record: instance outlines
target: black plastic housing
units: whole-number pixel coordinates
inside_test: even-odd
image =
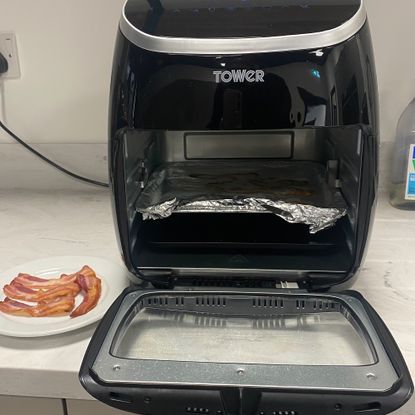
[[[353,128],[361,128],[361,150],[360,159],[349,176],[355,178],[353,195],[349,200],[349,217],[353,224],[348,226],[347,236],[341,236],[350,251],[347,268],[339,265],[338,269],[307,266],[284,271],[285,280],[293,280],[314,289],[325,289],[349,282],[357,272],[363,259],[370,231],[376,198],[378,175],[378,100],[372,48],[367,22],[360,31],[346,42],[330,47],[314,50],[219,56],[198,56],[165,54],[147,51],[136,46],[119,33],[115,54],[111,95],[109,154],[110,179],[113,196],[114,215],[121,252],[129,271],[137,277],[164,286],[175,284],[177,280],[223,278],[228,280],[229,285],[240,284],[243,279],[281,280],[278,268],[271,267],[259,276],[249,270],[258,268],[245,251],[235,249],[229,256],[229,265],[235,257],[248,264],[245,272],[238,266],[221,267],[219,260],[205,258],[204,266],[170,266],[156,262],[144,269],[135,248],[146,243],[141,215],[136,213],[131,195],[131,183],[135,180],[126,173],[126,155],[130,150],[125,143],[134,143],[135,135],[147,131],[164,131],[168,132],[193,131],[215,133],[233,132],[290,131],[295,135],[310,134],[309,144],[319,135],[339,137],[336,145],[338,153],[354,152],[355,141],[352,137]],[[246,68],[265,71],[264,83],[216,83],[213,72],[224,67],[228,69]],[[244,105],[236,112],[231,107],[236,96]],[[319,158],[319,149],[309,151],[308,159]],[[295,251],[294,247],[289,255],[295,265]]]
[[[275,289],[290,280],[298,283],[300,290],[289,293],[295,298],[351,284],[363,261],[375,209],[378,177],[378,100],[374,62],[368,22],[346,41],[334,45],[267,53],[213,54],[160,53],[139,47],[119,32],[114,59],[110,109],[109,163],[114,215],[121,254],[134,282],[158,288],[191,292],[206,287],[217,292],[239,290],[245,295],[253,292],[250,288],[270,296],[281,293]],[[269,158],[251,144],[248,149],[234,154],[228,149],[220,159],[263,159],[279,162],[310,162],[326,165],[332,186],[344,196],[349,213],[331,229],[311,238],[300,225],[291,226],[268,215],[214,216],[206,214],[178,214],[157,223],[145,222],[135,205],[137,195],[145,186],[148,172],[167,162],[188,162],[183,138],[188,134],[222,138],[244,136],[245,143],[271,131],[274,140],[291,138],[291,147],[280,153],[276,149]],[[373,326],[392,366],[398,378],[391,389],[384,392],[341,390],[329,387],[315,389],[258,387],[202,387],[198,378],[193,384],[139,381],[134,386],[130,379],[106,377],[102,379],[118,379],[118,383],[100,380],[93,368],[125,297],[135,291],[131,288],[125,291],[107,312],[91,340],[80,370],[80,382],[92,396],[109,405],[128,412],[147,415],[178,415],[197,414],[220,415],[385,415],[401,407],[412,395],[413,387],[409,372],[397,346],[381,319],[359,293],[347,292],[365,309],[367,325]],[[196,1],[191,9],[174,0],[165,9],[160,1],[129,0],[121,29],[136,39],[147,36],[198,38],[202,41],[217,38],[284,36],[337,29],[361,8],[360,0],[311,1],[305,8],[303,2],[256,0],[250,6],[247,2],[223,1],[213,11],[204,7],[209,3]],[[217,71],[252,70],[249,82],[220,80]],[[154,142],[155,151],[147,152],[146,140]],[[186,363],[174,361],[186,375]],[[239,315],[243,315],[245,303],[240,302]],[[246,27],[247,10],[252,24]],[[157,249],[149,249],[157,238]],[[227,16],[232,16],[231,24],[226,25]],[[258,82],[252,82],[252,74],[256,74]],[[105,366],[111,374],[115,366]],[[208,160],[209,154],[195,159]],[[122,360],[110,351],[108,356]],[[322,299],[330,294],[318,294]]]
[[[157,0],[146,2],[139,0],[129,0],[125,6],[125,15],[134,27],[147,34],[166,37],[209,38],[283,36],[320,32],[335,29],[349,20],[356,14],[361,6],[361,0],[335,0],[328,2],[317,0],[308,1],[306,8],[304,2],[300,0],[293,0],[289,2],[281,0],[252,0],[248,2],[243,0],[202,1],[194,0],[190,3],[178,1],[161,2]]]
[[[138,414],[164,415],[168,407],[168,413],[172,415],[199,414],[242,415],[293,415],[336,415],[340,414],[349,415],[366,414],[385,415],[397,409],[406,403],[412,395],[413,386],[408,369],[400,352],[390,333],[378,315],[360,294],[352,291],[342,293],[355,298],[362,304],[376,331],[398,376],[398,380],[391,389],[383,393],[371,392],[354,392],[307,390],[296,389],[270,390],[254,388],[240,388],[228,387],[213,389],[205,387],[192,386],[174,387],[170,385],[147,385],[133,386],[102,383],[91,369],[112,322],[125,296],[134,290],[126,289],[107,312],[95,333],[88,348],[81,367],[80,374],[81,383],[90,394],[102,402],[119,409]]]

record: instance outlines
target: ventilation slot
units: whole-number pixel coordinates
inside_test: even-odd
[[[252,280],[247,279],[239,280],[234,280],[215,278],[211,278],[209,279],[198,279],[186,280],[184,284],[188,285],[202,287],[227,287],[250,288],[274,288],[276,283],[271,280],[270,281]]]
[[[147,298],[146,303],[148,305],[167,305],[169,301],[170,300],[166,297],[149,297],[151,298]]]
[[[115,402],[131,404],[133,401],[132,397],[128,395],[111,392],[109,395],[110,400]]]
[[[184,301],[185,303],[184,297],[176,297],[176,306],[184,306]]]
[[[254,307],[263,308],[284,308],[284,300],[279,298],[265,297],[263,298],[253,298],[252,302],[252,306]]]
[[[381,404],[378,402],[373,402],[367,404],[355,406],[354,411],[359,414],[374,414],[380,411],[381,409]]]
[[[224,297],[196,297],[195,302],[196,306],[221,306],[223,307],[227,305],[226,298]]]
[[[305,309],[306,305],[305,300],[297,300],[296,303],[296,308],[299,309]]]
[[[326,311],[331,310],[335,310],[336,308],[336,303],[331,301],[315,300],[313,303],[313,309],[322,311],[324,310]]]
[[[146,305],[168,305],[168,298],[166,297],[151,297],[146,300]]]
[[[186,411],[187,413],[196,414],[209,414],[210,412],[211,411],[207,408],[201,408],[188,406],[187,408],[186,406]]]

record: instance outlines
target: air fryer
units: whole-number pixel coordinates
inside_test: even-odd
[[[362,0],[302,1],[258,0],[197,0],[186,2],[178,0],[128,0],[124,6],[115,53],[111,94],[109,160],[115,222],[123,260],[131,274],[131,285],[108,311],[92,339],[81,368],[80,381],[93,396],[110,405],[136,414],[161,415],[203,414],[236,415],[387,414],[406,403],[414,390],[406,364],[384,323],[359,293],[349,290],[364,258],[374,212],[378,176],[378,108],[376,78],[369,28]]]

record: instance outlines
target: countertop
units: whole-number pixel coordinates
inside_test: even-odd
[[[110,205],[109,191],[86,187],[75,190],[0,190],[0,222],[1,236],[0,240],[1,268],[5,269],[41,257],[59,255],[88,255],[101,256],[121,263],[115,235]],[[414,247],[415,241],[415,212],[395,210],[388,204],[386,194],[381,190],[373,233],[367,257],[354,288],[362,293],[382,317],[397,341],[415,378],[415,263]],[[54,337],[34,339],[21,339],[0,337],[0,394],[73,399],[92,399],[78,383],[77,372],[95,325],[82,330]],[[415,414],[415,399],[396,414]]]

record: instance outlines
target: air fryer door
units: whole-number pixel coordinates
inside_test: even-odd
[[[388,414],[401,406],[411,397],[413,386],[407,367],[397,346],[387,328],[373,309],[360,294],[351,291],[337,294],[320,294],[296,291],[252,290],[137,290],[127,289],[115,302],[102,320],[91,341],[80,370],[80,380],[87,391],[97,399],[112,406],[132,413],[150,415],[177,415],[200,414],[223,415],[315,415]]]

